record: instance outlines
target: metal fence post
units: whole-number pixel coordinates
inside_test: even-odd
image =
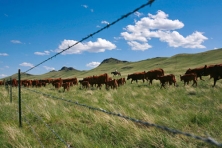
[[[10,76],[10,83],[11,81],[10,90],[10,101],[12,104],[12,78]]]
[[[22,127],[21,114],[21,89],[20,76],[20,68],[18,71],[18,95],[19,99],[18,97],[19,109],[19,127]]]

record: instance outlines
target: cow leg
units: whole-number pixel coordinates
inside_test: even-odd
[[[152,85],[152,79],[151,78],[149,82],[151,82],[148,84]]]
[[[197,87],[197,83],[194,79],[193,82],[192,86],[194,86],[195,83]]]
[[[202,76],[200,76],[200,80],[204,81],[206,81],[202,79]]]
[[[215,87],[216,83],[216,81],[219,79],[216,77],[214,77],[214,83],[212,87]]]

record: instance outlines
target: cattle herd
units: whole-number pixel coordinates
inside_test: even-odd
[[[57,89],[61,88],[62,86],[64,92],[65,90],[69,91],[70,86],[78,85],[78,83],[80,83],[80,87],[85,89],[89,89],[91,87],[95,87],[99,89],[101,89],[104,84],[106,89],[112,88],[110,89],[116,89],[126,83],[126,79],[124,77],[116,79],[109,77],[107,73],[105,73],[100,75],[96,76],[95,75],[83,78],[82,80],[77,80],[77,77],[64,79],[60,78],[53,79],[51,78],[40,80],[22,80],[20,81],[20,85],[24,87],[41,87],[50,84]],[[193,85],[197,86],[197,79],[203,80],[201,76],[210,76],[210,80],[212,77],[214,81],[213,84],[213,88],[216,84],[217,80],[222,79],[222,64],[216,64],[214,65],[205,65],[205,66],[187,70],[184,75],[180,76],[180,81],[184,81],[184,85],[188,85],[190,81],[193,81]],[[174,74],[170,74],[166,75],[164,74],[164,70],[160,68],[156,68],[158,69],[154,69],[147,72],[143,71],[144,72],[137,72],[130,74],[127,75],[127,80],[131,80],[131,84],[134,81],[138,82],[138,80],[142,80],[143,82],[148,81],[148,82],[151,86],[154,79],[160,81],[160,88],[164,87],[165,89],[166,84],[172,85],[176,86],[176,79]],[[12,81],[4,81],[6,80],[0,81],[0,85],[12,85],[12,87],[17,87],[18,85],[18,80],[14,79],[10,80]]]

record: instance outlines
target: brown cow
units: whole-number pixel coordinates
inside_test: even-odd
[[[97,88],[100,88],[101,90],[102,84],[106,84],[106,83],[109,79],[109,77],[107,73],[103,73],[105,74],[102,74],[98,76],[93,76],[93,81],[95,81],[97,85]]]
[[[110,86],[113,90],[114,89],[116,88],[117,90],[118,84],[116,80],[117,79],[112,79],[114,80],[107,81],[106,83],[106,87],[108,90]]]
[[[123,85],[127,83],[126,82],[125,78],[121,78],[123,79]]]
[[[121,78],[117,79],[118,86],[124,85],[126,83],[125,78]]]
[[[32,80],[21,80],[21,84],[25,87],[29,87],[32,86]]]
[[[155,69],[148,71],[145,75],[145,77],[148,82],[149,79],[149,84],[152,84],[153,79],[159,80],[158,79],[158,77],[163,76],[164,76],[164,70],[160,68],[156,69]]]
[[[52,84],[54,87],[56,83],[60,83],[59,87],[61,87],[63,83],[63,80],[61,78],[57,78],[57,79],[52,80]],[[57,85],[58,87],[58,84]]]
[[[139,72],[131,74],[128,74],[127,79],[127,80],[131,79],[131,85],[133,81],[136,81],[137,84],[138,80],[143,80],[143,84],[144,83],[145,77],[145,71],[143,72]]]
[[[168,83],[171,85],[173,83],[175,87],[176,80],[175,77],[176,76],[172,74],[168,74],[170,75],[158,76],[157,79],[160,80],[161,86],[160,88],[164,87],[165,89],[165,84]]]
[[[200,79],[204,81],[202,78],[203,75],[204,77],[204,73],[207,66],[205,64],[205,66],[192,69],[189,68],[186,72],[185,74],[189,74],[194,73],[197,75],[197,79],[199,76]]]
[[[207,75],[207,74],[211,76],[209,77],[214,79],[214,83],[212,87],[214,87],[216,85],[216,81],[220,79],[222,79],[222,64],[215,64],[217,65],[212,66],[214,65],[208,66],[207,66],[204,73]]]
[[[69,82],[70,84],[70,86],[77,85],[78,85],[78,81],[76,77],[72,78],[63,79],[63,83]]]
[[[32,87],[35,87],[33,86],[37,87],[38,86],[39,80],[32,80]]]
[[[13,86],[11,87],[17,87],[18,85],[18,83],[16,79],[12,79],[11,85]]]
[[[90,88],[90,83],[88,81],[80,80],[79,81],[79,82],[82,86],[83,88],[88,89]]]
[[[64,87],[64,93],[66,89],[68,92],[70,87],[70,82],[66,82],[62,84],[63,89]]]
[[[4,85],[3,81],[0,81],[0,85]]]
[[[93,76],[91,76],[83,78],[83,81],[88,81],[91,86],[94,87],[92,86],[96,85],[96,79],[93,78]]]
[[[184,81],[184,87],[187,82],[187,86],[191,80],[192,81],[193,81],[192,87],[195,83],[197,87],[197,75],[194,73],[189,73],[191,74],[186,74],[182,76],[180,75],[181,82],[182,81]]]
[[[61,83],[59,82],[55,82],[53,83],[55,87],[57,90],[61,87]],[[41,83],[40,82],[40,84],[41,84]]]

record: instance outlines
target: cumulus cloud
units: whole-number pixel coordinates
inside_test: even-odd
[[[59,45],[58,49],[55,50],[55,52],[60,52],[70,46],[76,44],[76,45],[67,50],[62,53],[63,55],[68,54],[81,54],[81,53],[86,51],[91,52],[97,53],[100,52],[105,52],[105,50],[112,50],[116,48],[116,45],[104,39],[100,38],[98,38],[97,41],[93,42],[92,41],[75,44],[78,42],[74,40],[65,40]]]
[[[108,26],[109,22],[105,21],[101,21],[102,24],[107,24]]]
[[[51,71],[51,70],[55,70],[55,68],[46,66],[43,66],[46,70]]]
[[[132,47],[132,50],[142,50],[143,51],[148,49],[152,47],[153,46],[151,46],[147,43],[142,43],[135,41],[130,41],[126,43]]]
[[[18,40],[11,40],[11,43],[16,44],[22,44],[22,42]]]
[[[4,74],[0,74],[0,77],[6,77],[8,76]]]
[[[49,55],[51,53],[49,51],[46,51],[42,52],[36,52],[33,54],[44,56],[45,55]]]
[[[125,29],[126,31],[121,33],[121,35],[127,42],[129,46],[131,46],[132,50],[141,50],[143,51],[153,47],[147,43],[152,38],[159,38],[160,41],[165,42],[171,47],[195,48],[204,48],[206,47],[202,45],[202,43],[209,38],[203,36],[203,33],[197,31],[185,37],[175,30],[180,29],[184,27],[184,25],[181,21],[177,20],[172,20],[168,19],[169,15],[164,12],[160,10],[159,10],[156,15],[148,14],[148,16],[146,17],[141,18],[140,20],[135,22],[135,25],[128,25]]]
[[[0,56],[8,56],[8,54],[6,53],[0,53]]]
[[[86,5],[81,5],[82,7],[87,8],[89,7]]]
[[[100,65],[100,62],[91,62],[89,63],[85,66],[92,68],[94,68]]]
[[[136,15],[138,17],[142,16],[144,14],[142,13],[141,13],[137,11],[133,14]]]
[[[19,66],[30,67],[34,67],[34,65],[30,63],[24,62],[18,65],[21,65]]]

